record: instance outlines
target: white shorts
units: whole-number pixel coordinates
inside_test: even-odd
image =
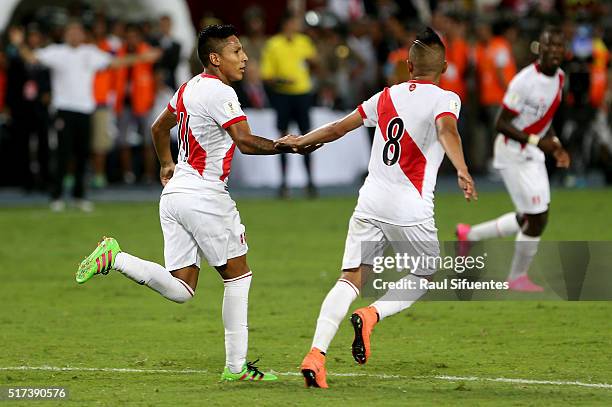
[[[342,265],[342,270],[356,268],[363,264],[371,264],[373,256],[381,256],[386,248],[390,243],[396,253],[404,253],[408,252],[414,255],[422,255],[434,257],[438,257],[440,252],[435,221],[431,219],[421,224],[410,226],[401,226],[370,219],[356,218],[354,214],[350,219]],[[436,273],[434,269],[413,270],[413,274],[422,275],[429,275]],[[368,252],[362,253],[362,247]]]
[[[523,214],[539,214],[547,211],[550,201],[550,186],[546,167],[544,162],[536,161],[534,162],[521,162],[520,164],[509,166],[500,170],[504,183],[510,195],[517,212]]]
[[[160,221],[164,238],[164,248],[165,266],[167,270],[171,271],[192,265],[200,266],[201,255],[205,258],[210,266],[216,267],[226,264],[227,260],[244,255],[248,250],[245,234],[245,227],[241,223],[240,216],[234,202],[228,194],[215,194],[199,195],[184,193],[170,193],[162,196],[160,200]]]

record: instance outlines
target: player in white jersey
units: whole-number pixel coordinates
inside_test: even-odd
[[[204,73],[193,78],[181,86],[152,126],[152,136],[161,167],[160,178],[164,187],[160,200],[159,211],[164,240],[165,267],[122,252],[114,238],[105,238],[92,253],[80,265],[76,275],[77,282],[83,283],[96,274],[107,274],[109,270],[115,269],[136,282],[149,287],[168,299],[181,304],[193,297],[197,285],[201,256],[205,258],[210,266],[215,267],[223,279],[225,290],[223,300],[223,320],[225,331],[226,363],[221,379],[231,381],[238,380],[261,381],[277,380],[275,375],[261,372],[254,364],[246,362],[248,342],[248,296],[252,275],[246,260],[247,247],[244,228],[234,202],[227,191],[227,180],[235,147],[245,154],[277,154],[282,152],[271,140],[252,135],[235,93],[229,84],[241,79],[248,59],[242,48],[234,27],[229,25],[213,25],[203,29],[198,38],[198,54],[205,68]],[[170,129],[179,124],[179,147],[178,164],[174,163],[170,148]]]
[[[460,99],[455,93],[438,88],[439,78],[446,68],[445,47],[434,31],[429,28],[418,35],[410,50],[408,64],[411,80],[385,89],[364,102],[353,113],[338,121],[324,126],[302,137],[289,136],[278,141],[280,145],[301,147],[334,141],[359,126],[376,127],[369,166],[369,173],[359,193],[358,203],[350,220],[340,278],[322,303],[311,350],[303,360],[301,368],[307,387],[327,387],[325,363],[327,349],[350,305],[357,297],[362,287],[362,273],[367,273],[373,263],[368,255],[362,252],[362,243],[368,242],[397,245],[398,241],[410,245],[415,252],[431,256],[439,256],[439,247],[434,219],[433,199],[437,173],[445,151],[457,171],[458,182],[467,200],[477,196],[465,163],[456,122],[460,111]],[[390,290],[370,306],[356,310],[351,317],[355,333],[352,349],[354,359],[361,364],[366,363],[370,353],[370,334],[377,321],[404,310],[425,293],[426,289],[418,289],[406,294],[398,290]],[[420,268],[402,279],[418,282],[434,273],[434,269]]]
[[[495,141],[494,166],[499,170],[515,207],[515,212],[507,213],[496,219],[476,225],[458,224],[456,232],[464,253],[469,249],[469,242],[495,237],[516,235],[515,250],[508,279],[510,290],[532,292],[543,291],[542,287],[532,282],[526,274],[537,251],[539,241],[547,222],[550,199],[550,187],[545,162],[545,153],[551,153],[556,160],[557,166],[567,168],[570,160],[568,154],[559,141],[551,124],[556,110],[561,102],[564,74],[560,67],[564,54],[564,37],[559,29],[550,26],[540,34],[538,60],[521,71],[513,78],[503,99],[503,105],[496,124],[499,133]]]

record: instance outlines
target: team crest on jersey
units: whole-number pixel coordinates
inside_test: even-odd
[[[238,111],[239,107],[235,101],[228,101],[223,104],[223,106],[225,111],[228,116],[234,116],[238,114]]]
[[[416,88],[416,84],[412,83],[411,85],[410,83],[409,90],[410,91],[414,91]]]

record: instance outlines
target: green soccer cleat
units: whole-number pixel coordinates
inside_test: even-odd
[[[81,284],[87,281],[96,274],[107,274],[113,267],[117,254],[121,252],[118,242],[113,238],[104,237],[95,250],[86,258],[82,261],[76,273],[76,282]]]
[[[232,373],[227,366],[221,375],[221,381],[274,381],[278,380],[277,376],[271,373],[263,373],[254,365],[260,360],[258,359],[253,362],[247,362],[244,366],[242,371],[238,373]]]

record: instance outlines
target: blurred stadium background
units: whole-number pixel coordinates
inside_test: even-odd
[[[8,39],[9,26],[23,26],[31,49],[62,41],[62,28],[71,18],[81,21],[87,29],[87,41],[117,55],[125,44],[126,31],[137,30],[140,41],[163,50],[163,57],[149,67],[152,73],[145,84],[155,93],[144,112],[130,112],[130,105],[119,106],[115,96],[129,94],[128,81],[110,79],[104,85],[97,77],[94,88],[98,108],[93,118],[86,180],[94,200],[115,196],[156,196],[158,191],[156,160],[147,141],[149,125],[181,82],[202,71],[193,51],[197,30],[210,23],[222,22],[236,24],[250,59],[246,78],[235,86],[255,134],[276,138],[274,102],[277,92],[259,68],[265,63],[267,39],[280,33],[282,15],[288,8],[300,16],[300,30],[309,37],[317,50],[311,66],[309,88],[311,128],[348,112],[381,87],[407,80],[406,53],[417,30],[425,24],[431,25],[444,37],[449,49],[449,67],[441,85],[460,94],[463,104],[460,127],[469,166],[482,185],[502,186],[491,167],[492,124],[505,85],[516,71],[534,60],[533,43],[544,23],[561,24],[568,40],[566,70],[568,74],[562,108],[555,119],[555,128],[574,158],[571,170],[557,173],[550,167],[554,186],[574,188],[599,187],[612,183],[612,137],[608,112],[610,104],[609,71],[612,18],[609,2],[560,0],[402,1],[332,0],[259,2],[243,0],[211,7],[199,1],[112,0],[98,1],[64,1],[8,0],[1,3],[0,29],[5,33],[0,50],[0,201],[45,201],[57,165],[54,152],[57,142],[48,69],[26,65]],[[354,191],[367,169],[371,133],[364,129],[349,141],[343,140],[317,153],[313,158],[312,181],[324,194]],[[236,155],[231,180],[234,191],[270,195],[281,183],[281,165],[277,157],[245,157]],[[297,157],[289,157],[288,187],[301,187],[307,184],[306,170]],[[133,114],[146,125],[118,125],[120,117]],[[121,188],[122,194],[105,194],[107,188]],[[119,133],[127,139],[127,147],[119,146]],[[74,182],[73,173],[63,179],[66,186]]]
[[[566,81],[562,106],[555,117],[555,129],[573,156],[572,168],[561,171],[549,166],[553,186],[551,218],[544,240],[611,240],[612,164],[610,49],[612,42],[612,4],[607,1],[571,0],[481,0],[451,1],[419,0],[286,0],[214,2],[191,0],[1,0],[0,5],[0,193],[0,328],[0,385],[68,385],[75,405],[161,404],[222,405],[229,401],[227,387],[217,383],[217,369],[223,365],[223,331],[220,320],[221,283],[210,269],[200,275],[199,296],[184,306],[175,306],[112,274],[82,287],[74,283],[75,266],[103,234],[113,234],[127,251],[163,263],[157,203],[161,189],[145,126],[118,126],[118,117],[131,114],[147,124],[162,110],[178,85],[203,69],[193,58],[197,29],[217,22],[236,24],[249,58],[247,77],[235,86],[255,134],[277,138],[274,105],[277,95],[261,68],[265,64],[267,40],[280,32],[282,14],[288,9],[299,15],[300,30],[309,37],[317,52],[310,69],[309,110],[312,128],[343,115],[383,86],[407,80],[406,54],[416,32],[425,23],[435,28],[447,41],[449,69],[441,85],[459,93],[463,103],[460,125],[467,161],[482,195],[478,203],[465,205],[448,166],[441,168],[436,199],[436,217],[440,240],[452,240],[456,221],[478,222],[511,209],[511,202],[491,165],[494,115],[501,101],[500,91],[514,73],[534,60],[533,43],[545,23],[561,24],[567,38]],[[328,369],[346,376],[330,376],[333,393],[297,392],[302,380],[294,375],[308,346],[321,301],[338,274],[348,220],[367,167],[372,136],[364,129],[314,153],[311,189],[302,157],[289,157],[287,180],[291,200],[281,200],[281,164],[278,157],[235,156],[229,183],[249,234],[249,261],[256,272],[250,303],[250,357],[263,356],[262,367],[284,372],[282,383],[266,388],[234,387],[231,402],[300,405],[319,403],[390,404],[551,405],[610,405],[610,302],[424,302],[377,329],[377,363],[356,369],[347,351],[351,331],[344,325],[332,346]],[[126,81],[110,80],[105,87],[94,83],[98,106],[93,118],[90,154],[86,158],[87,197],[96,204],[92,214],[70,209],[56,215],[49,212],[50,187],[56,173],[57,125],[47,70],[25,64],[8,39],[10,27],[22,27],[31,48],[62,41],[63,26],[73,18],[84,23],[89,41],[116,55],[125,44],[126,31],[136,34],[138,41],[163,50],[162,59],[147,68],[151,74],[146,84],[155,96],[143,114],[117,108],[116,95],[129,93]],[[70,172],[63,180],[65,200],[76,178]],[[126,132],[128,160],[118,142],[120,131]],[[499,377],[526,379],[518,382],[494,381]],[[574,385],[574,381],[590,381],[598,386]]]

